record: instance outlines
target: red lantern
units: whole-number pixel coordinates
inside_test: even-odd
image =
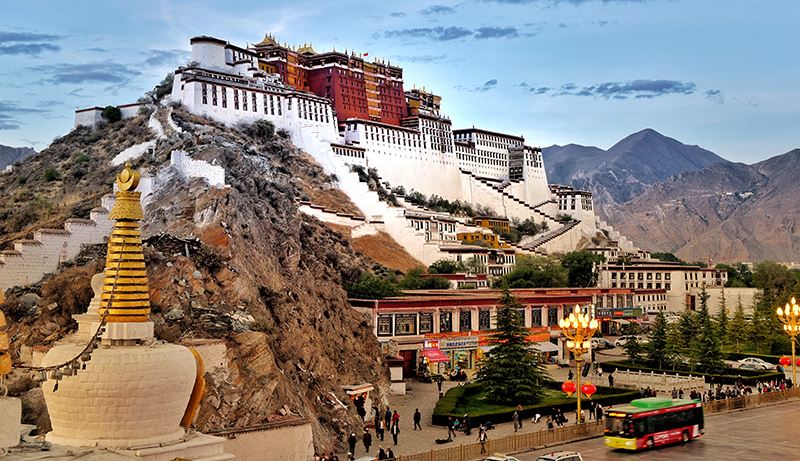
[[[567,381],[563,383],[561,387],[562,391],[566,393],[571,396],[576,390],[576,386],[574,382],[572,381]]]
[[[586,383],[581,386],[581,391],[586,395],[591,398],[591,396],[595,393],[596,393],[597,389],[595,385],[591,383]]]
[[[799,357],[796,361],[797,366],[800,366],[800,359]]]
[[[791,358],[787,357],[788,356],[784,356],[780,358],[779,363],[783,366],[787,366],[791,364]]]

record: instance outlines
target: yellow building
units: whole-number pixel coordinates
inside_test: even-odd
[[[507,248],[510,246],[505,243],[501,243],[498,235],[494,233],[486,233],[478,231],[474,232],[463,232],[457,234],[457,239],[464,244],[472,244],[492,248]]]
[[[506,233],[510,232],[510,223],[508,219],[495,217],[475,217],[473,220],[475,225],[481,227],[488,229],[491,229],[494,233],[499,234]]]

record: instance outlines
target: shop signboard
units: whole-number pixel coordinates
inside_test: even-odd
[[[643,313],[641,308],[633,307],[624,307],[622,308],[597,308],[595,311],[595,317],[599,319],[624,318],[634,318],[642,316]]]
[[[439,345],[440,349],[474,349],[478,347],[479,340],[478,336],[466,336],[468,337],[456,338],[451,338],[443,339],[439,341]]]

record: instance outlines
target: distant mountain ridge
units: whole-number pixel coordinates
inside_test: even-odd
[[[0,170],[3,170],[7,166],[23,160],[31,156],[36,154],[36,152],[33,148],[27,147],[13,147],[2,145],[0,145]]]
[[[715,153],[697,146],[687,145],[647,128],[624,138],[606,151],[595,147],[589,147],[572,144],[564,146],[552,146],[542,149],[549,182],[568,184],[594,192],[598,205],[623,203],[642,193],[649,185],[666,180],[672,176],[688,171],[698,171],[711,164],[728,162]]]

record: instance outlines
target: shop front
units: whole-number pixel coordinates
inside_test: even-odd
[[[622,307],[620,308],[597,308],[595,312],[595,318],[601,321],[600,331],[604,335],[622,335],[627,325],[632,322],[638,323],[643,314],[642,308],[632,307]]]

